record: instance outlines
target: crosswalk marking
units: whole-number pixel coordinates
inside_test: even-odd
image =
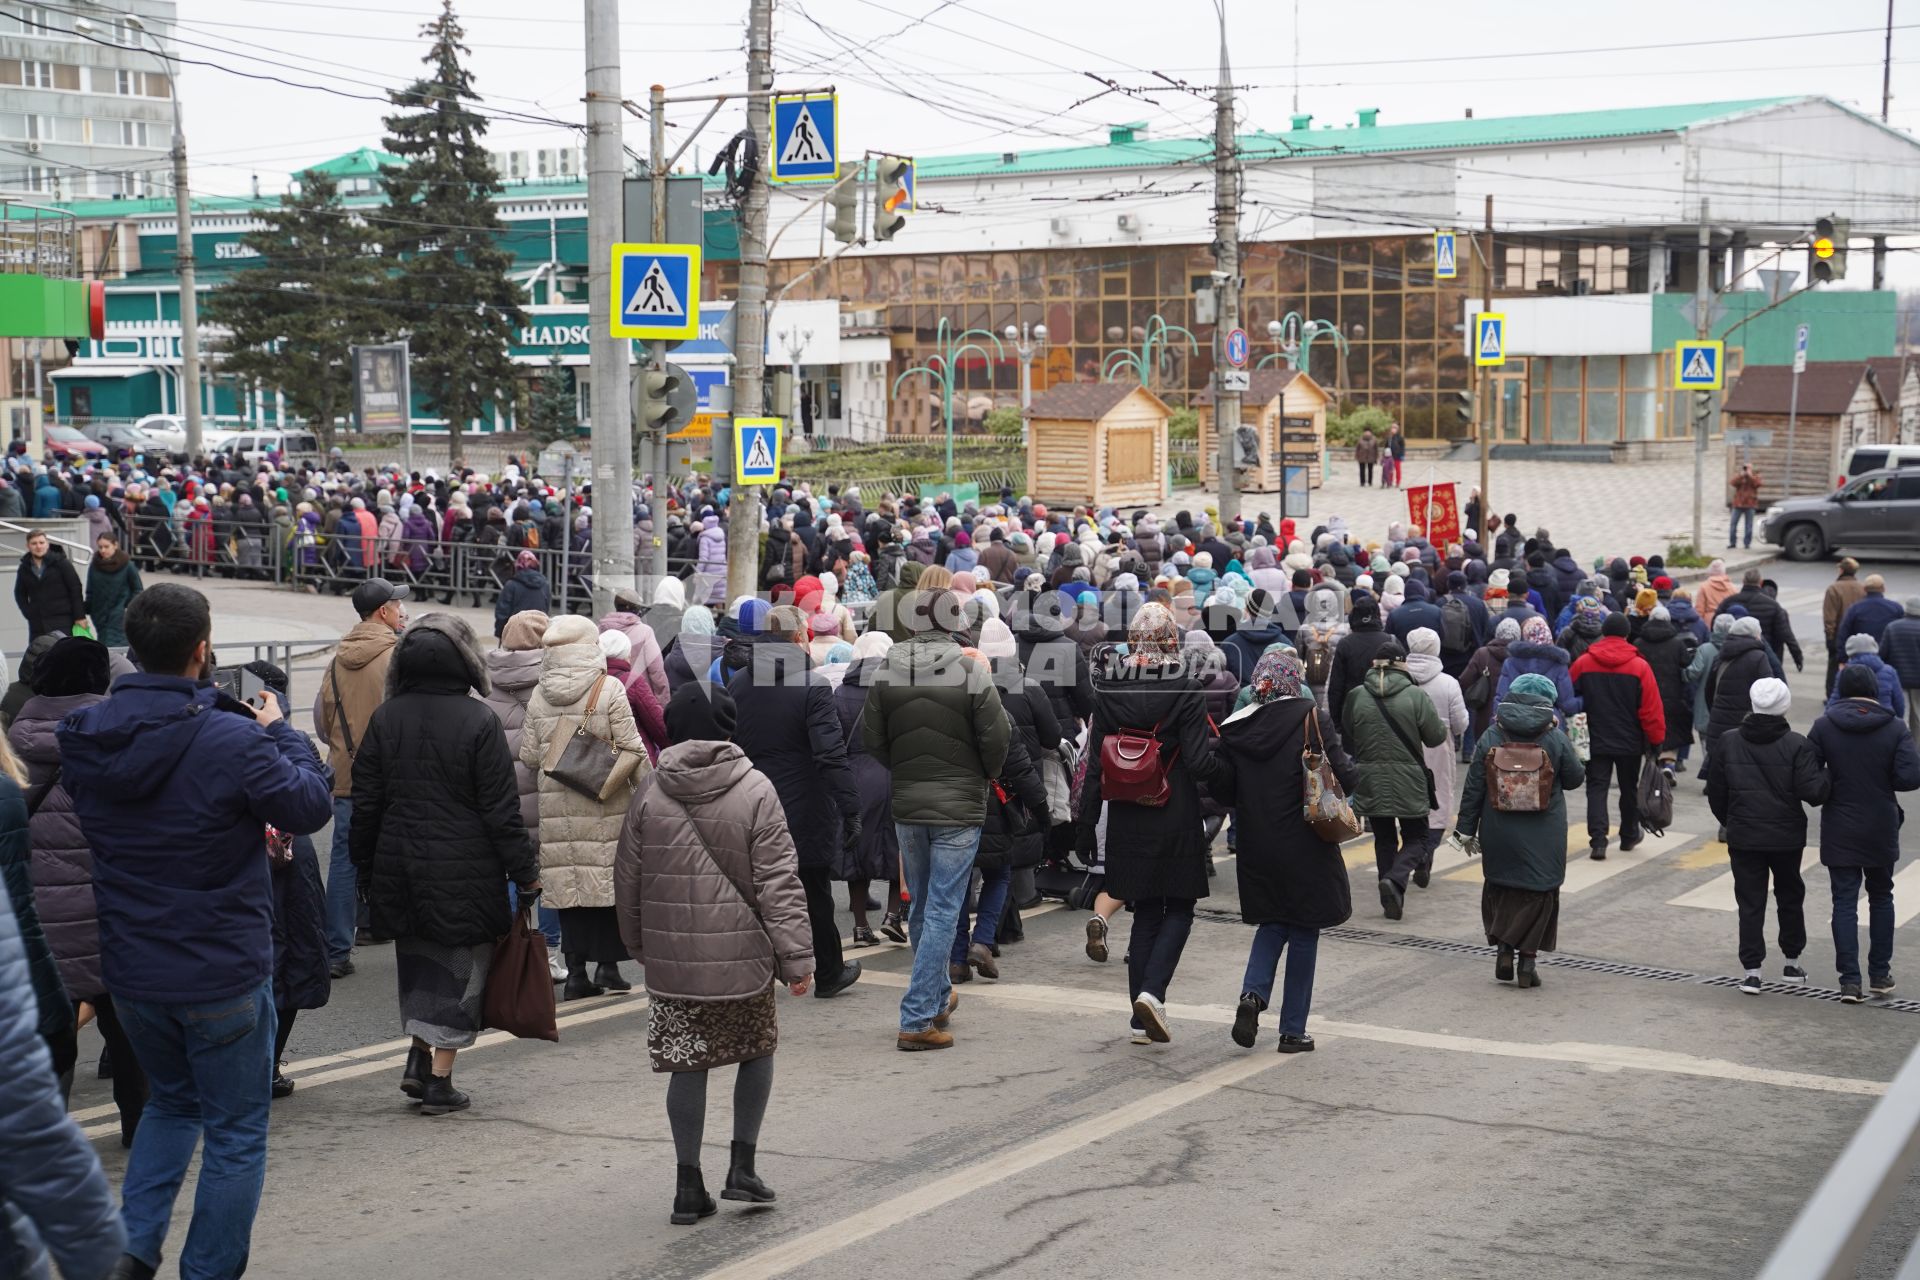
[[[1731,870],[1688,892],[1668,901],[1667,905],[1732,912],[1737,909],[1734,893],[1734,878]],[[1803,876],[1818,866],[1818,850],[1809,846],[1803,850],[1801,866]],[[1707,847],[1718,849],[1718,863],[1724,865],[1727,857],[1725,845],[1714,842]]]
[[[1706,841],[1698,847],[1682,854],[1675,859],[1673,865],[1676,869],[1689,870],[1703,870],[1727,865],[1728,855],[1727,847],[1722,841]]]
[[[1371,836],[1362,836],[1359,842],[1343,847],[1343,859],[1350,869],[1371,868],[1377,866]],[[1438,874],[1469,861],[1468,857],[1447,839],[1443,838],[1435,852],[1433,871]]]

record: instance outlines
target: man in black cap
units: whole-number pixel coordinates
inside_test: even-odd
[[[377,577],[359,583],[350,594],[360,622],[342,637],[317,689],[313,714],[317,732],[328,744],[328,763],[333,771],[333,831],[327,883],[326,916],[330,973],[335,980],[353,973],[352,946],[372,941],[359,917],[355,874],[347,847],[352,814],[351,783],[353,757],[373,714],[384,698],[388,663],[407,620],[404,602],[409,598],[409,588]]]

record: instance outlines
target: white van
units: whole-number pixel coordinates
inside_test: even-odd
[[[1847,479],[1874,470],[1920,466],[1920,445],[1883,444],[1857,445],[1849,454],[1838,484],[1843,486]]]
[[[317,463],[322,460],[318,437],[310,431],[290,429],[285,431],[275,430],[255,431],[243,430],[233,433],[216,446],[209,444],[210,451],[214,448],[250,463],[264,462],[270,454],[279,453],[282,464]]]

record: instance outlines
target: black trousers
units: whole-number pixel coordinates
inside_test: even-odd
[[[1587,800],[1587,823],[1590,843],[1597,845],[1606,842],[1609,833],[1608,794],[1610,778],[1617,776],[1620,796],[1620,837],[1623,843],[1640,835],[1637,789],[1641,758],[1637,755],[1605,755],[1595,752],[1588,763],[1585,784]]]
[[[1759,969],[1766,955],[1764,936],[1768,882],[1771,877],[1778,918],[1778,944],[1783,955],[1789,962],[1800,957],[1807,940],[1803,906],[1806,892],[1800,868],[1802,850],[1759,851],[1729,849],[1739,920],[1739,960],[1744,969]]]
[[[1127,954],[1130,999],[1136,999],[1144,992],[1164,1001],[1193,925],[1196,900],[1180,898],[1157,898],[1134,901],[1130,907],[1133,919]]]
[[[1360,486],[1365,487],[1372,485],[1375,467],[1374,463],[1358,463],[1360,478]]]
[[[817,984],[830,984],[838,979],[844,966],[840,935],[832,889],[833,883],[831,868],[826,866],[803,867],[799,868],[799,878],[805,892],[815,960],[815,979]]]
[[[1427,816],[1415,817],[1371,817],[1378,875],[1381,880],[1390,880],[1400,889],[1405,890],[1415,867],[1429,857]]]

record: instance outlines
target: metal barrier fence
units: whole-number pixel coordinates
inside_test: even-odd
[[[1920,1049],[1915,1050],[1839,1156],[1759,1273],[1760,1280],[1852,1280],[1878,1225],[1908,1186],[1910,1176],[1920,1160]],[[1920,1240],[1908,1246],[1894,1280],[1920,1280]]]

